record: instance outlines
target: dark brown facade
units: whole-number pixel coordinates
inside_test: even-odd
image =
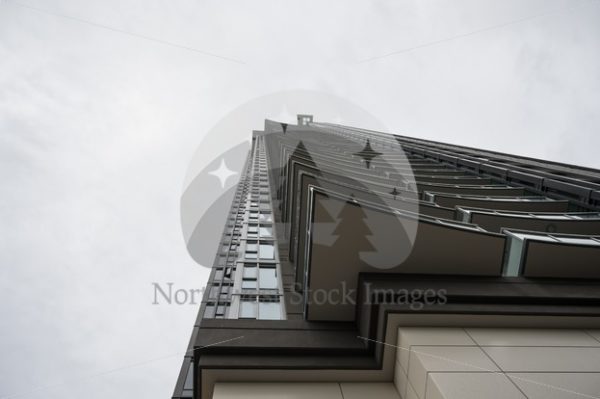
[[[288,125],[266,120],[264,132],[254,132],[252,148],[228,218],[207,289],[172,398],[210,398],[215,381],[303,381],[354,380],[379,381],[388,378],[394,363],[385,342],[394,342],[397,326],[482,326],[599,328],[600,318],[600,171],[586,168],[320,122],[304,117],[300,125]]]

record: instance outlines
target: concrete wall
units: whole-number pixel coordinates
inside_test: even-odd
[[[367,398],[388,399],[400,399],[400,398],[393,383],[339,383],[335,382],[327,383],[293,383],[217,383],[214,390],[213,399],[330,399],[363,399]]]
[[[499,329],[477,328],[399,328],[395,383],[403,399],[478,399],[482,398],[499,399],[575,399],[600,397],[600,330]]]
[[[255,382],[221,382],[215,384],[213,399],[362,399],[366,398],[391,399],[567,399],[600,398],[600,330],[564,329],[535,329],[428,327],[400,327],[398,333],[394,382]]]

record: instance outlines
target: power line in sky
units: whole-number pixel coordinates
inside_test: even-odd
[[[572,6],[565,7],[553,10],[543,13],[529,16],[509,21],[499,24],[486,27],[437,40],[416,45],[398,50],[385,54],[364,59],[357,61],[356,64],[361,64],[366,63],[409,52],[416,50],[441,44],[447,42],[486,32],[489,31],[503,28],[511,25],[520,23],[534,19],[540,18],[560,12],[566,11],[572,9],[598,1],[599,0],[589,0],[589,1]]]
[[[127,35],[133,37],[150,41],[164,45],[197,53],[206,56],[220,59],[221,60],[239,64],[245,64],[245,62],[241,60],[213,53],[185,45],[161,39],[132,32],[106,25],[80,18],[45,9],[25,4],[11,0],[0,0],[0,3],[5,4],[11,4],[23,8],[32,10],[49,15],[75,21],[95,27]]]
[[[154,363],[159,361],[177,356],[186,355],[198,348],[194,348],[183,352],[175,353],[126,365],[106,370],[100,372],[66,380],[52,384],[35,387],[29,390],[15,393],[0,397],[0,399],[10,399],[40,391],[75,383],[75,382],[80,381],[87,380],[130,369]],[[215,346],[244,338],[244,336],[235,337],[199,347],[200,348],[205,348]]]

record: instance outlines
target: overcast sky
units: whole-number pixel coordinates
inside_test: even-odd
[[[358,3],[345,1],[126,1],[67,1],[3,0],[0,9],[0,399],[15,394],[28,398],[125,398],[130,396],[165,399],[171,394],[187,341],[198,309],[194,306],[153,305],[152,282],[171,282],[180,287],[203,286],[208,271],[197,266],[186,252],[179,219],[179,201],[188,164],[205,133],[235,107],[256,97],[286,89],[312,89],[345,98],[373,114],[393,132],[600,168],[600,0],[433,1],[385,0]],[[118,32],[122,30],[241,61],[236,62]],[[30,5],[75,20],[21,6]],[[359,62],[395,52],[390,56]]]

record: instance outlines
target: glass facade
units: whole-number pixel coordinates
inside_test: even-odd
[[[218,257],[207,287],[208,294],[205,298],[204,318],[234,318],[280,320],[285,318],[285,312],[281,300],[283,292],[282,288],[280,266],[278,258],[276,234],[274,225],[267,165],[263,139],[257,137],[240,180],[222,240]]]

